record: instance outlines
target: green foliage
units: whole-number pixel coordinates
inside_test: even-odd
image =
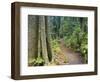
[[[79,45],[77,45],[78,41],[77,37],[78,38],[77,34],[78,35],[77,33],[81,32],[80,31],[79,27],[78,29],[75,29],[72,34],[71,34],[68,36],[64,36],[64,40],[66,44],[67,47],[71,48],[75,48]]]
[[[66,21],[63,21],[60,29],[59,28],[60,37],[64,37],[63,36],[67,34],[65,33],[69,33],[68,30],[69,32],[68,23]]]
[[[60,46],[57,39],[53,40],[51,40],[52,48],[54,52],[55,52],[60,49]]]
[[[87,34],[85,33],[84,32],[83,37],[81,44],[80,50],[82,54],[82,55],[84,58],[84,60],[85,64],[88,60],[88,54],[87,56],[88,51],[88,47],[87,43],[88,39],[87,38]]]
[[[42,66],[44,63],[44,61],[41,57],[37,57],[36,61],[34,63],[35,66]]]
[[[30,61],[29,64],[32,66],[43,66],[44,64],[44,59],[40,57],[37,57],[37,58]]]

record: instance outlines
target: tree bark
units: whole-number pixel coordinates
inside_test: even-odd
[[[42,56],[41,55],[41,40],[40,42],[41,39],[40,34],[41,36],[41,32],[40,27],[41,29],[40,23],[37,24],[39,24],[38,31],[38,57]]]
[[[37,53],[38,47],[37,48],[38,42],[38,26],[39,20],[38,16],[29,15],[28,18],[28,59],[31,60],[32,60],[37,57]]]
[[[46,37],[45,28],[45,17],[43,16],[38,17],[41,18],[39,20],[41,21],[39,22],[40,24],[41,35],[41,39],[42,49],[42,55],[45,62],[45,65],[48,65],[49,62],[47,49]]]
[[[46,29],[46,36],[47,48],[49,61],[52,61],[52,57],[54,56],[52,56],[53,54],[51,46],[50,37],[49,33],[50,35],[50,33],[49,20],[48,22],[49,19],[46,15],[45,17],[45,23],[46,27],[45,25]]]

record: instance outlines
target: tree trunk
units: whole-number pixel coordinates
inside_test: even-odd
[[[29,61],[28,62],[32,61],[33,59],[37,57],[37,53],[38,47],[37,48],[38,42],[38,26],[39,20],[38,16],[29,15],[28,18],[28,59]]]
[[[45,28],[45,17],[44,16],[40,16],[39,19],[40,19],[39,23],[40,23],[41,37],[42,50],[42,55],[45,62],[45,65],[48,65],[49,62],[47,49],[46,37]]]
[[[84,32],[84,19],[82,18],[80,18],[80,27],[83,32]]]
[[[41,55],[41,39],[40,35],[41,35],[40,23],[37,24],[39,24],[38,31],[38,38],[37,36],[38,40],[38,57],[42,56]]]
[[[49,36],[50,32],[49,21],[48,22],[49,18],[45,16],[45,20],[46,30],[46,36],[47,48],[49,61],[52,61],[52,57],[53,53],[52,55],[53,52],[52,51],[50,39],[50,34]]]

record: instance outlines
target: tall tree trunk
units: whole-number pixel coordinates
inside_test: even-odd
[[[51,47],[50,37],[49,33],[50,29],[49,24],[48,18],[49,19],[46,15],[45,18],[45,23],[46,27],[45,25],[46,29],[46,36],[47,48],[49,61],[52,61],[52,54],[53,56],[52,52],[53,54]]]
[[[41,36],[41,31],[40,27],[41,27],[40,23],[37,24],[39,24],[38,31],[38,38],[37,36],[38,40],[38,57],[42,56],[41,55],[41,39],[40,34]]]
[[[37,39],[38,35],[38,26],[39,20],[38,16],[29,15],[28,18],[28,61],[29,59],[28,64],[30,62],[35,58],[37,58],[37,54],[38,46],[37,48],[38,42],[38,37]]]
[[[39,16],[36,16],[36,27],[37,27],[36,31],[36,35],[37,39],[36,37],[36,43],[34,47],[35,48],[36,46],[35,55],[36,55],[35,58],[39,57],[38,56],[37,53],[38,55],[37,51],[38,53],[38,46],[36,45],[40,44],[38,42],[39,36],[39,32],[38,34],[39,30]]]
[[[47,49],[46,37],[45,28],[45,17],[43,16],[38,17],[41,18],[39,20],[41,21],[39,22],[40,24],[41,35],[41,39],[42,49],[42,53],[45,63],[45,65],[48,65],[49,62]]]

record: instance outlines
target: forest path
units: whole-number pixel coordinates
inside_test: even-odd
[[[83,58],[82,58],[80,53],[77,53],[72,50],[73,49],[66,48],[66,47],[63,40],[61,40],[60,43],[60,47],[62,51],[67,57],[68,61],[68,64],[83,64]]]

